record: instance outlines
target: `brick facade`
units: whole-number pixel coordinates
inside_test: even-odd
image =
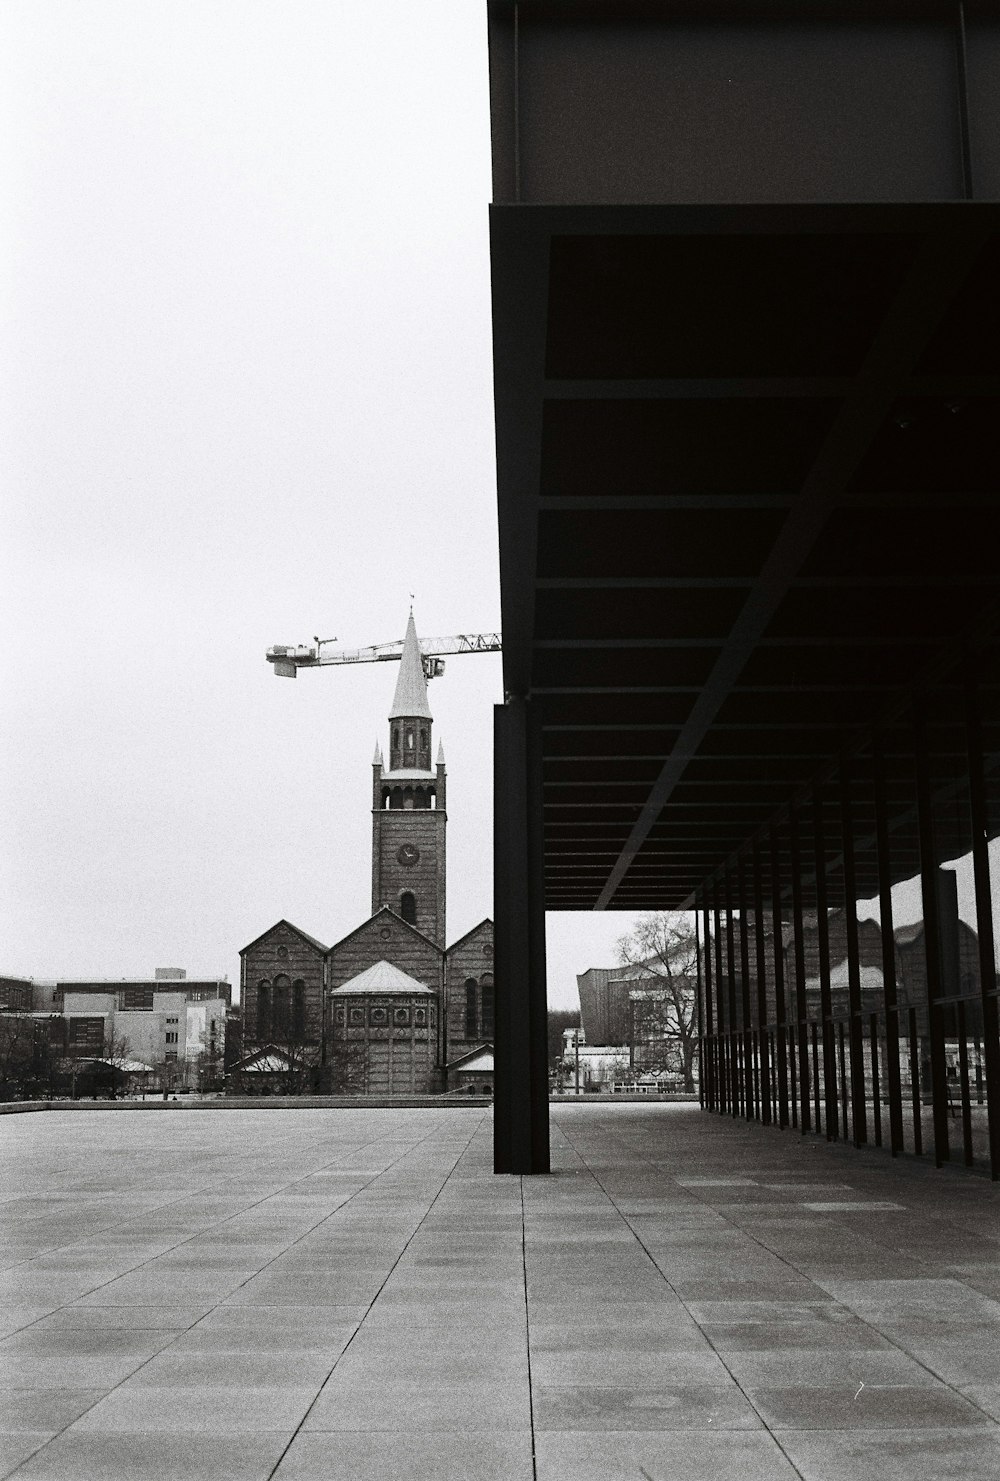
[[[318,1046],[322,1043],[324,1030],[324,1000],[327,983],[327,948],[285,920],[280,920],[241,952],[241,1000],[245,1043],[251,1044],[292,1038],[305,1044]]]
[[[412,894],[415,904],[415,925],[426,936],[443,946],[445,939],[445,900],[446,878],[445,852],[446,814],[443,807],[410,809],[375,807],[373,811],[373,875],[372,914],[386,905],[399,916],[404,915],[403,898],[406,893]],[[414,863],[404,862],[413,857],[415,850],[417,857]],[[386,782],[385,790],[393,790],[393,784]]]
[[[494,930],[492,921],[487,918],[450,947],[445,955],[446,1014],[444,1054],[445,1062],[449,1064],[480,1045],[492,1042],[494,1030],[491,998],[495,990],[493,966]],[[484,1006],[484,987],[486,991],[486,1001]]]

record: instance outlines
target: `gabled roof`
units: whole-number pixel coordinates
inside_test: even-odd
[[[291,1063],[288,1054],[271,1044],[267,1044],[247,1055],[232,1065],[230,1071],[246,1071],[252,1073],[269,1073],[287,1071]]]
[[[476,1048],[448,1063],[446,1067],[449,1073],[457,1071],[494,1072],[494,1051],[492,1043],[487,1043]]]
[[[443,958],[444,950],[427,935],[405,920],[388,906],[382,906],[379,910],[329,948],[331,952],[335,951],[360,933],[370,929],[380,916],[387,915],[391,917],[394,923],[401,925],[435,950]]]
[[[331,949],[316,938],[303,931],[285,918],[282,918],[239,951],[241,956],[261,942],[279,927],[283,926],[287,927],[307,943],[324,955]]]
[[[434,990],[426,984],[420,982],[386,960],[382,959],[331,991],[331,995],[385,994],[432,995]]]
[[[390,720],[399,717],[415,717],[432,718],[428,703],[426,682],[413,615],[411,608],[403,645],[399,673],[392,705],[389,715]]]
[[[494,924],[492,918],[487,917],[474,926],[446,948],[446,955],[450,955],[454,951],[460,946],[476,934],[482,931],[487,926],[491,928]]]

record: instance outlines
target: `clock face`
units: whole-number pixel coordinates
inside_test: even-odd
[[[416,864],[420,856],[419,851],[416,846],[411,843],[406,843],[400,847],[397,853],[397,859],[400,864],[406,867],[411,867]]]

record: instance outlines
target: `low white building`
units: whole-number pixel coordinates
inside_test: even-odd
[[[222,1075],[227,1003],[223,998],[189,1001],[183,992],[156,992],[151,1008],[122,1007],[118,992],[73,993],[61,1017],[67,1020],[67,1047],[71,1057],[86,1051],[87,1055],[139,1062],[176,1085],[194,1089],[205,1088]]]

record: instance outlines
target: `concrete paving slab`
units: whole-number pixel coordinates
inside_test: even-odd
[[[995,1481],[1000,1472],[1000,1431],[903,1429],[880,1431],[865,1430],[781,1432],[782,1445],[804,1481],[868,1481],[875,1475],[882,1481],[979,1481]]]
[[[368,1481],[387,1476],[528,1481],[533,1428],[539,1481],[646,1476],[654,1481],[785,1481],[797,1472],[810,1481],[1000,1475],[1000,1193],[983,1181],[702,1114],[693,1106],[591,1105],[553,1108],[556,1174],[541,1179],[493,1178],[487,1110],[201,1110],[198,1116],[50,1115],[18,1119],[19,1137],[0,1157],[17,1190],[10,1245],[17,1258],[4,1273],[0,1381],[17,1382],[14,1446],[4,1464],[21,1481],[255,1481],[276,1471],[276,1481]]]
[[[30,1456],[53,1438],[53,1434],[47,1431],[25,1432],[0,1433],[0,1477],[6,1477],[19,1468],[20,1463]]]
[[[643,1431],[759,1429],[763,1426],[753,1406],[734,1382],[709,1385],[702,1382],[662,1382],[657,1388],[638,1388],[634,1386],[562,1385],[540,1381],[534,1384],[534,1423],[537,1431]]]
[[[292,1443],[274,1475],[273,1481],[356,1481],[360,1478],[406,1477],[406,1481],[520,1481],[534,1481],[531,1430],[501,1432],[468,1430],[449,1432],[379,1432],[368,1434],[301,1432]]]
[[[301,1423],[316,1396],[315,1385],[246,1386],[201,1384],[155,1388],[124,1383],[87,1410],[73,1425],[74,1433],[130,1434],[201,1433],[211,1436],[244,1434],[248,1431],[276,1431],[288,1437]]]
[[[14,1388],[6,1390],[0,1403],[0,1433],[37,1432],[56,1433],[74,1421],[105,1396],[106,1390],[99,1388],[70,1389],[66,1388]]]
[[[47,1442],[13,1472],[18,1481],[113,1481],[199,1481],[267,1481],[288,1443],[290,1435],[262,1430],[216,1435],[201,1433],[174,1434],[159,1432],[149,1435],[145,1443],[133,1433],[118,1434],[86,1433],[71,1427]]]
[[[731,1481],[800,1481],[795,1470],[773,1437],[763,1431],[704,1433],[689,1430],[629,1433],[618,1430],[607,1432],[590,1431],[540,1432],[536,1434],[537,1481],[626,1481]]]
[[[384,1381],[374,1386],[370,1374],[342,1374],[336,1369],[305,1419],[304,1429],[372,1433],[377,1431],[464,1430],[500,1432],[531,1428],[531,1405],[526,1371],[514,1380],[479,1377],[461,1382],[431,1374],[423,1381]]]

